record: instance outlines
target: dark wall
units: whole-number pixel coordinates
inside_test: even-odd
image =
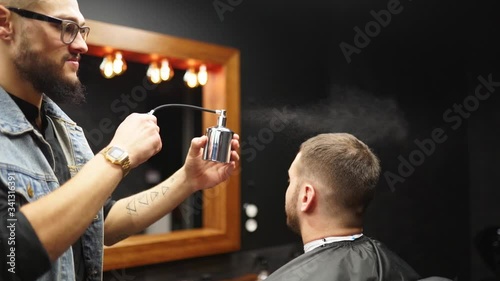
[[[372,147],[382,161],[383,171],[375,199],[368,211],[365,233],[382,241],[405,259],[423,276],[439,275],[460,280],[480,280],[491,275],[472,245],[472,238],[481,228],[498,220],[498,209],[491,208],[495,201],[494,174],[497,134],[495,130],[498,119],[494,106],[482,106],[493,102],[494,92],[489,99],[481,100],[478,108],[463,101],[471,102],[480,75],[486,78],[493,72],[493,81],[500,80],[498,72],[497,37],[498,26],[492,1],[311,1],[188,1],[178,0],[160,1],[89,0],[80,2],[81,11],[88,18],[162,33],[235,47],[241,51],[242,130],[242,203],[253,203],[259,207],[257,232],[249,233],[242,229],[242,251],[233,254],[129,270],[140,280],[160,280],[178,269],[177,277],[191,278],[207,271],[218,272],[220,276],[228,277],[227,266],[239,273],[256,269],[239,258],[279,245],[297,245],[301,240],[286,228],[284,212],[284,193],[287,186],[287,170],[301,142],[317,133],[345,131],[353,133]],[[235,6],[223,13],[217,11],[213,3],[230,3]],[[294,250],[273,252],[283,260],[290,259]],[[382,24],[373,24],[377,17]],[[190,274],[183,272],[190,267]]]
[[[498,186],[498,174],[497,170],[499,166],[500,152],[499,146],[500,136],[498,129],[500,122],[500,100],[498,96],[498,85],[497,90],[485,101],[471,117],[468,126],[468,137],[470,161],[470,191],[471,227],[470,231],[472,239],[471,264],[471,270],[473,274],[474,280],[488,280],[487,278],[493,276],[493,264],[496,264],[496,273],[500,274],[498,251],[500,244],[496,242],[500,236],[500,190]],[[498,82],[500,76],[500,72],[491,72]],[[492,249],[496,249],[496,259]],[[494,63],[498,65],[498,58]]]

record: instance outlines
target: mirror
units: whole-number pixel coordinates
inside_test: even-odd
[[[86,102],[78,105],[68,104],[61,105],[84,130],[88,141],[94,152],[102,150],[111,140],[119,124],[132,112],[147,112],[158,106],[166,104],[189,104],[197,106],[202,106],[202,87],[189,88],[183,78],[187,70],[174,68],[173,75],[168,81],[156,84],[146,79],[146,74],[150,66],[126,59],[126,71],[122,74],[108,79],[101,73],[100,68],[104,61],[102,57],[90,55],[82,55],[79,73],[80,79],[90,94],[86,96]],[[129,175],[122,180],[111,196],[117,200],[139,193],[157,184],[163,179],[168,177],[182,166],[186,157],[192,138],[205,133],[201,126],[202,118],[202,111],[176,107],[163,109],[154,113],[158,121],[163,147],[159,153],[150,158],[147,162],[132,170]],[[203,194],[196,192],[176,208],[168,215],[160,219],[141,233],[164,233],[180,229],[201,228]]]
[[[203,63],[207,65],[209,78],[207,84],[202,89],[202,107],[227,110],[227,127],[238,133],[240,132],[240,58],[239,51],[232,48],[125,27],[87,19],[87,25],[91,27],[91,34],[88,39],[89,55],[103,57],[113,51],[120,50],[126,60],[149,64],[152,60],[167,57],[175,68],[184,69],[198,66]],[[182,230],[159,234],[135,235],[104,249],[104,271],[122,268],[131,267],[235,251],[240,248],[240,173],[238,169],[228,181],[208,190],[203,191],[202,228]],[[202,128],[207,128],[215,125],[217,116],[209,113],[202,113]]]

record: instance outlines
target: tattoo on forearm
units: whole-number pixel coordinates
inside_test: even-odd
[[[139,216],[137,203],[141,204],[142,205],[149,206],[159,197],[160,193],[155,190],[153,190],[149,192],[144,192],[132,197],[132,198],[127,204],[126,208],[129,215],[138,216],[138,214]],[[160,187],[162,197],[163,195],[164,197],[170,188],[170,186],[168,185],[163,185],[161,186]],[[176,179],[172,178],[168,181],[172,184],[175,180]]]
[[[162,195],[165,196],[166,192],[168,191],[170,187],[166,185],[165,185],[161,187],[162,191]]]
[[[137,216],[138,215],[136,206],[135,197],[135,195],[128,203],[126,207],[127,211],[128,214],[131,215]]]
[[[152,202],[154,202],[157,198],[159,194],[158,192],[154,191],[153,190],[150,194],[151,203]]]
[[[141,194],[137,196],[138,198],[138,202],[143,205],[149,206],[148,194],[146,193],[142,193],[144,194]]]

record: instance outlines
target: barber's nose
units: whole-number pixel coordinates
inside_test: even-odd
[[[80,33],[78,33],[74,41],[69,45],[71,49],[81,54],[86,53],[88,50],[88,46],[86,42]]]

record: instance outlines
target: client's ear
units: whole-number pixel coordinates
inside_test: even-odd
[[[302,185],[301,192],[299,192],[300,206],[300,210],[303,212],[311,212],[314,208],[315,207],[317,202],[316,193],[315,187],[309,184],[307,184],[303,186]]]

